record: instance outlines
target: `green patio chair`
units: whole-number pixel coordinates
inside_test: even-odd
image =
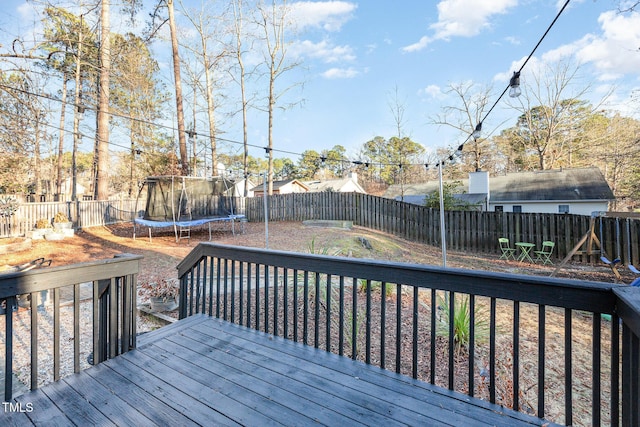
[[[500,238],[498,239],[501,252],[501,255],[499,259],[503,259],[507,260],[510,258],[515,260],[515,255],[516,249],[510,247],[510,243],[508,238]]]
[[[553,264],[550,258],[553,252],[555,245],[554,241],[543,241],[541,250],[534,251],[535,256],[536,254],[535,262],[542,261],[543,265],[547,264]]]

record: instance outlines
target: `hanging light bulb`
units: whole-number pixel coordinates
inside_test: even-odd
[[[520,72],[517,71],[516,70],[510,80],[510,85],[509,96],[513,98],[519,97],[521,93],[520,84]]]
[[[472,135],[474,139],[477,139],[481,137],[482,126],[482,122],[479,122],[476,127]]]

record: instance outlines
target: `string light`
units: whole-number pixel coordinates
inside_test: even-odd
[[[513,75],[511,78],[509,86],[510,86],[509,92],[509,96],[513,98],[519,97],[521,95],[520,82],[520,72],[518,71],[514,71]]]
[[[459,147],[457,151],[461,152],[464,145],[472,136],[476,140],[481,137],[482,124],[508,91],[511,97],[519,96],[521,92],[520,83],[520,76],[522,71],[526,65],[533,56],[540,45],[566,8],[571,0],[566,0],[562,7],[534,47],[523,63],[517,71],[515,71],[507,86],[499,96],[491,107],[479,122],[474,130]]]

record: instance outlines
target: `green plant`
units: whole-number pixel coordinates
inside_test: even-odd
[[[5,225],[5,229],[9,231],[12,226],[11,221],[11,217],[15,214],[19,207],[16,198],[12,196],[0,197],[0,219]]]
[[[69,222],[69,220],[66,214],[62,212],[57,212],[53,219],[54,224],[55,223],[64,223]]]
[[[35,226],[36,229],[44,229],[51,228],[51,224],[49,220],[45,218],[41,218],[37,220]]]
[[[479,205],[466,202],[457,197],[456,194],[464,194],[465,192],[462,188],[462,181],[455,181],[443,183],[443,209],[449,211],[474,210],[479,210]],[[425,206],[434,209],[440,209],[440,190],[435,190],[426,195],[424,202]]]
[[[359,311],[355,319],[353,315],[353,310],[346,308],[345,309],[343,327],[344,333],[344,337],[347,343],[347,349],[353,349],[354,339],[356,339],[355,354],[356,359],[358,358],[360,351],[360,346],[358,345],[357,338],[362,336],[361,332],[366,319],[366,313],[363,311]],[[356,337],[353,336],[353,331],[354,321],[355,323]],[[335,325],[339,322],[335,320]]]
[[[449,321],[453,321],[453,340],[457,350],[464,348],[468,348],[471,337],[471,323],[469,295],[458,295],[450,294],[454,301],[454,311],[453,316],[450,310],[449,295],[443,296],[438,296],[438,307],[440,311],[440,317],[438,325],[438,332],[448,338],[450,330]],[[485,341],[489,334],[490,326],[487,313],[476,305],[474,312],[474,335],[476,341]]]
[[[18,209],[19,205],[15,197],[11,196],[8,196],[0,198],[0,217],[7,218],[14,215]]]
[[[340,255],[341,251],[340,249],[336,249],[332,252],[330,254],[330,250],[329,248],[325,246],[318,248],[316,248],[315,241],[315,236],[311,241],[308,246],[308,252],[311,254],[327,255],[336,256]]]
[[[376,281],[370,281],[368,285],[367,280],[363,279],[358,280],[359,285],[358,288],[360,292],[364,293],[367,291],[367,287],[370,286],[372,292],[382,292],[382,282]],[[393,291],[395,287],[395,284],[387,283],[385,285],[385,297],[389,297],[389,296],[393,295]]]

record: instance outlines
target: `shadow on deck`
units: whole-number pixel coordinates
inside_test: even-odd
[[[4,408],[3,425],[28,425],[44,423],[59,425],[224,425],[307,425],[314,424],[337,425],[494,425],[498,426],[543,425],[543,420],[520,413],[334,354],[203,315],[195,315],[139,337],[137,349],[16,398]]]

